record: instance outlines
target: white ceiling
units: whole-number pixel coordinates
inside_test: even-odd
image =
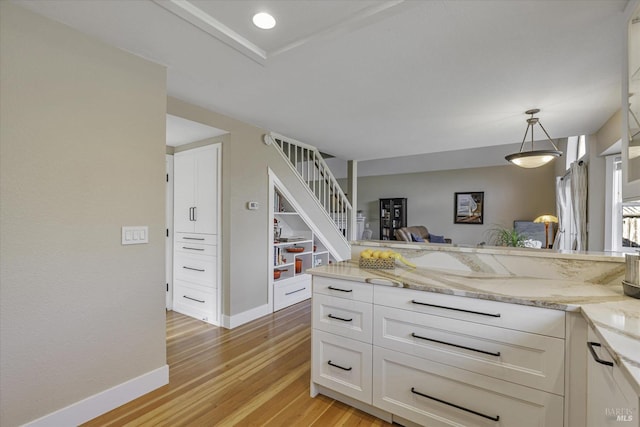
[[[166,125],[166,145],[175,147],[187,144],[193,142],[200,141],[222,135],[229,132],[220,129],[172,115],[167,114]]]
[[[491,0],[321,1],[141,0],[16,0],[17,3],[99,38],[108,43],[167,66],[169,95],[317,146],[320,150],[345,159],[367,160],[517,143],[522,139],[526,125],[524,110],[540,107],[540,120],[554,138],[595,132],[620,107],[623,15],[627,0]],[[279,24],[270,32],[251,28],[251,15],[264,10],[272,12]]]

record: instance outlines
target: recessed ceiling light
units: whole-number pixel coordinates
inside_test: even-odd
[[[261,12],[253,15],[253,22],[256,27],[263,29],[271,29],[275,27],[276,23],[274,17],[269,14],[265,12]]]

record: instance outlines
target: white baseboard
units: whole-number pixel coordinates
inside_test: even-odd
[[[24,425],[28,427],[48,427],[75,426],[86,422],[160,387],[169,382],[169,365],[164,366],[89,397]]]
[[[244,324],[261,317],[273,313],[269,304],[265,304],[235,315],[231,316],[223,315],[222,318],[222,326],[226,328],[231,329]]]

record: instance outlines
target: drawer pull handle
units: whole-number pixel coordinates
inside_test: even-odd
[[[438,340],[425,337],[412,333],[412,337],[417,338],[424,340],[442,344],[451,346],[468,350],[476,352],[494,356],[498,357],[502,354],[499,352],[493,352],[477,349],[470,347],[460,345]]]
[[[204,241],[206,239],[204,238],[187,237],[183,237],[183,239],[188,240]]]
[[[605,360],[602,359],[598,357],[593,348],[594,346],[598,347],[602,347],[600,343],[592,342],[587,342],[587,345],[591,354],[595,361],[601,364],[608,366],[613,366],[613,363],[609,361]]]
[[[185,266],[183,266],[183,269],[185,269],[201,272],[205,272],[205,269],[199,269],[191,267]]]
[[[333,287],[334,286],[328,286],[328,289],[337,291],[349,293],[354,291],[351,289],[347,290]]]
[[[333,314],[328,314],[328,317],[334,319],[346,322],[350,322],[354,319],[350,318],[351,319],[342,318],[337,316],[331,315]]]
[[[341,366],[334,363],[333,364],[331,360],[327,361],[328,365],[341,369],[345,371],[351,371],[352,369],[352,367],[346,368]]]
[[[414,304],[415,304],[433,307],[451,310],[481,315],[499,318],[502,315],[499,313],[493,314],[463,309],[444,306],[432,304],[421,302],[414,300],[410,301]]]
[[[302,291],[306,289],[306,288],[302,287],[304,288],[297,289],[297,290],[285,293],[285,297],[286,296]]]
[[[183,249],[190,250],[199,251],[203,251],[206,249],[202,248],[197,248],[187,247],[183,246]]]
[[[418,391],[412,386],[411,391],[412,393],[444,404],[453,407],[473,414],[496,422],[500,420],[500,416],[496,415],[495,417],[484,414],[464,407],[442,400],[425,394]]]
[[[183,298],[184,298],[195,301],[201,303],[205,303],[205,301],[203,300],[201,300],[194,298],[184,295],[183,294]]]

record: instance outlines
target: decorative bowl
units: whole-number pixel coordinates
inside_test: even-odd
[[[640,285],[631,283],[624,280],[622,282],[625,295],[635,298],[640,299]]]
[[[304,247],[289,247],[285,249],[287,250],[285,251],[293,253],[299,253],[304,251],[305,250]]]

